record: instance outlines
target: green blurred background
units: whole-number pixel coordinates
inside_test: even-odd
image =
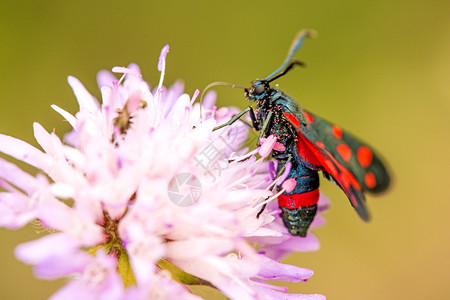
[[[318,39],[308,39],[296,57],[308,63],[308,69],[298,69],[278,81],[281,87],[308,109],[337,123],[376,146],[389,163],[394,175],[394,183],[390,191],[381,197],[367,199],[374,220],[367,224],[360,221],[342,191],[325,181],[322,188],[333,201],[333,207],[327,215],[327,225],[316,231],[323,247],[319,252],[294,254],[285,261],[316,271],[308,283],[290,284],[290,292],[324,294],[330,299],[450,299],[450,225],[449,168],[450,56],[450,4],[449,0],[309,1],[305,0],[261,1],[36,1],[0,1],[0,132],[13,135],[34,144],[32,122],[37,121],[62,136],[70,127],[49,106],[54,103],[72,112],[76,112],[77,104],[65,77],[70,74],[79,78],[94,95],[100,98],[95,78],[97,71],[136,62],[141,66],[145,80],[155,85],[159,77],[156,66],[160,50],[166,43],[170,44],[165,83],[170,84],[179,78],[184,79],[189,93],[217,80],[248,84],[251,80],[268,75],[281,63],[294,36],[299,29],[310,28],[319,31]],[[62,284],[63,280],[51,282],[34,279],[31,268],[14,259],[13,249],[19,243],[36,238],[36,227],[29,226],[15,232],[0,229],[0,299],[46,299]],[[240,90],[218,87],[219,105],[236,105],[244,109],[246,103]]]

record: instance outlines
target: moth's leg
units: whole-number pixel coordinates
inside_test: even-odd
[[[271,111],[269,111],[264,122],[260,131],[259,138],[258,137],[257,147],[258,145],[259,147],[261,138],[265,137],[266,136],[266,132],[269,127],[269,125],[271,121],[273,116],[273,112]]]
[[[255,129],[258,130],[259,126],[258,122],[257,121],[252,107],[250,106],[248,107],[239,113],[233,116],[230,120],[225,123],[218,126],[213,129],[213,131],[217,130],[226,126],[232,125],[232,124],[238,120],[244,115],[248,112],[250,112],[250,117],[252,120],[252,124]]]

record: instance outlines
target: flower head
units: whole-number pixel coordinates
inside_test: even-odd
[[[43,151],[13,137],[0,135],[0,151],[25,162],[41,171],[34,177],[6,160],[0,159],[0,226],[17,229],[35,219],[51,233],[39,239],[17,246],[16,257],[33,266],[37,277],[49,279],[68,276],[73,279],[51,299],[89,298],[98,299],[154,299],[158,298],[199,299],[187,287],[192,284],[205,284],[213,286],[232,299],[323,299],[321,295],[288,295],[285,289],[268,284],[267,280],[305,281],[313,271],[279,263],[278,259],[290,252],[318,249],[318,240],[311,234],[304,239],[290,236],[279,220],[279,209],[270,205],[258,215],[264,204],[275,198],[270,187],[283,182],[273,182],[269,175],[269,164],[263,159],[277,143],[272,137],[262,142],[262,147],[251,151],[241,148],[249,133],[245,124],[239,122],[214,132],[214,126],[225,122],[238,111],[233,108],[216,108],[214,93],[206,94],[201,116],[199,104],[195,104],[198,91],[191,97],[183,92],[183,84],[178,82],[169,88],[162,86],[168,49],[168,45],[162,50],[158,65],[162,78],[153,91],[142,79],[137,65],[113,68],[123,76],[118,80],[110,72],[102,71],[97,75],[102,97],[101,104],[72,76],[68,80],[79,102],[79,111],[74,115],[55,105],[51,106],[74,127],[62,142],[56,134],[47,132],[39,123],[34,123],[34,135]],[[287,181],[280,192],[292,188]],[[260,245],[256,251],[254,244]]]

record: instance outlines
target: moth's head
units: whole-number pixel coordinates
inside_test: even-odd
[[[262,99],[267,96],[270,89],[269,82],[266,80],[257,80],[253,81],[251,86],[250,89],[245,89],[245,97],[249,100],[254,101],[258,101]]]

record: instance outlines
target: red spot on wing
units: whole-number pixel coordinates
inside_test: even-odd
[[[371,163],[373,158],[373,154],[371,150],[366,146],[360,146],[357,151],[357,158],[359,163],[364,167],[368,167]]]
[[[364,179],[365,183],[365,184],[368,188],[372,188],[375,187],[376,183],[376,179],[373,173],[371,172],[367,172]]]
[[[293,114],[285,112],[284,110],[283,113],[288,119],[292,124],[298,128],[300,127],[300,122],[298,120]]]
[[[340,155],[344,160],[344,161],[349,162],[351,158],[352,154],[352,151],[348,145],[344,144],[341,144],[337,146],[336,149]]]
[[[319,191],[320,190],[316,189],[314,190],[309,192],[298,194],[287,195],[283,194],[279,196],[278,197],[278,202],[280,207],[285,207],[291,209],[293,209],[303,207],[308,207],[314,205],[318,203],[319,195]]]
[[[319,141],[317,141],[316,144],[319,148],[324,149],[325,149],[325,147],[323,143]]]
[[[338,126],[337,125],[333,125],[332,128],[332,132],[334,136],[338,139],[341,139],[343,134],[343,133],[342,129]]]
[[[305,111],[303,111],[304,116],[307,118],[310,123],[313,123],[314,121],[314,117]]]

